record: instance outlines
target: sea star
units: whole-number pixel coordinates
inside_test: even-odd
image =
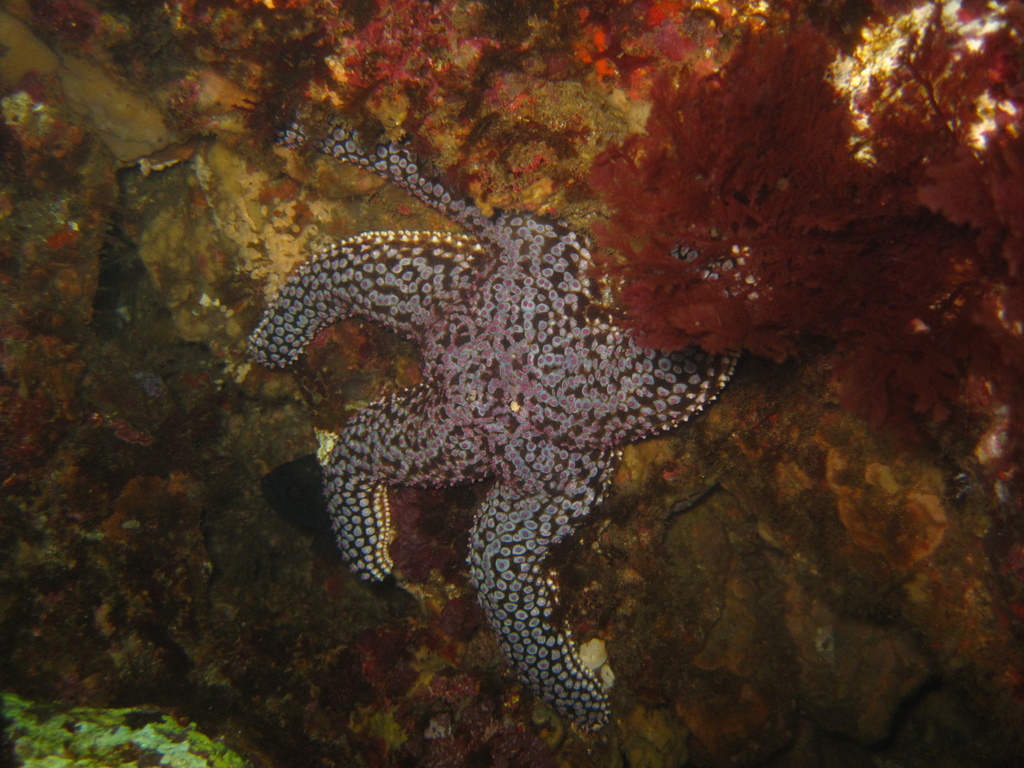
[[[469,556],[472,580],[485,613],[508,659],[537,693],[582,727],[596,729],[609,720],[608,696],[596,674],[583,665],[569,629],[552,624],[557,588],[543,561],[552,546],[570,534],[606,492],[623,445],[674,427],[707,406],[730,377],[736,359],[729,355],[711,356],[696,348],[664,354],[641,346],[600,308],[588,272],[592,260],[584,239],[562,222],[515,211],[490,217],[419,173],[416,159],[402,148],[386,144],[366,152],[348,131],[338,128],[319,147],[326,154],[371,169],[459,223],[469,234],[403,231],[369,232],[327,246],[291,274],[250,338],[251,357],[264,365],[281,368],[293,362],[324,325],[354,314],[377,321],[420,344],[422,382],[370,404],[336,433],[322,436],[320,456],[331,515],[340,546],[353,571],[368,579],[381,579],[391,571],[388,487],[399,485],[439,487],[496,478],[474,519]],[[293,131],[285,140],[297,145],[302,139]]]

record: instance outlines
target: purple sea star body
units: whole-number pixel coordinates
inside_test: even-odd
[[[592,258],[583,239],[563,223],[523,213],[501,213],[491,218],[420,174],[414,157],[391,144],[366,152],[348,132],[338,128],[319,147],[328,155],[371,169],[459,223],[468,235],[411,231],[369,232],[325,247],[290,276],[249,339],[253,359],[280,368],[293,362],[324,325],[355,314],[378,322],[419,343],[423,363],[421,383],[371,404],[322,444],[320,456],[331,515],[341,548],[352,569],[365,578],[380,579],[391,571],[388,486],[444,486],[496,479],[475,517],[468,558],[478,598],[508,660],[538,694],[585,729],[599,728],[609,720],[609,701],[596,674],[584,666],[568,629],[552,623],[557,588],[543,562],[552,546],[567,536],[602,498],[611,481],[621,446],[676,426],[709,404],[728,379],[736,362],[732,356],[710,356],[695,348],[664,354],[642,347],[600,309],[588,273]]]

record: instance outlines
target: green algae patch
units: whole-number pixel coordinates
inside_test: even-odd
[[[194,724],[181,726],[170,716],[158,710],[145,708],[101,709],[85,707],[68,708],[60,705],[32,703],[12,694],[2,694],[0,708],[7,722],[6,733],[18,765],[28,768],[133,768],[158,765],[173,768],[246,768],[251,764],[226,747],[217,743],[195,729]]]

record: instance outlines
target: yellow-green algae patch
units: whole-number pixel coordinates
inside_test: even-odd
[[[29,702],[13,694],[0,694],[3,715],[10,723],[5,730],[18,764],[28,768],[62,768],[69,765],[78,768],[134,768],[141,765],[177,768],[245,768],[251,764],[231,750],[200,733],[192,724],[181,726],[171,716],[154,709],[138,708],[108,709],[84,707],[69,708],[58,705]]]

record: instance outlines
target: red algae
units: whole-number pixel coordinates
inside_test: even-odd
[[[654,105],[646,129],[596,159],[590,181],[612,210],[611,220],[595,229],[605,250],[601,268],[614,280],[629,323],[653,346],[672,349],[694,341],[712,351],[743,349],[781,361],[808,340],[825,339],[836,345],[835,375],[846,405],[874,422],[908,426],[916,413],[940,420],[963,401],[966,381],[984,380],[998,403],[1012,404],[1015,434],[1024,426],[1024,345],[1018,319],[1024,297],[1018,274],[1021,257],[1021,139],[1014,125],[993,123],[981,147],[972,142],[982,98],[1020,97],[1019,84],[1007,63],[1020,30],[1013,26],[984,38],[978,49],[966,48],[936,11],[901,51],[893,75],[854,95],[855,112],[833,85],[835,46],[823,33],[804,23],[794,31],[768,29],[744,35],[719,73],[659,77],[650,96]],[[671,254],[678,245],[692,249],[683,259]],[[705,280],[707,271],[720,273],[720,280]]]

